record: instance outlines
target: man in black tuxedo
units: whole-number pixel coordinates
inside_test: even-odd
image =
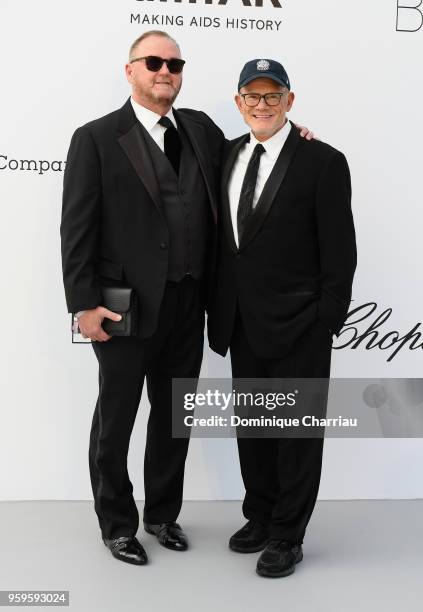
[[[205,113],[187,109],[174,110],[172,106],[181,86],[183,62],[178,44],[164,32],[151,31],[144,34],[132,45],[125,71],[133,93],[122,108],[77,129],[72,138],[65,172],[61,229],[63,274],[68,311],[77,314],[81,333],[93,341],[92,346],[99,363],[99,393],[92,423],[89,453],[90,474],[96,510],[104,543],[119,560],[141,565],[147,562],[146,552],[135,536],[140,522],[127,469],[128,447],[145,377],[151,408],[148,424],[144,467],[145,495],[144,528],[168,548],[180,551],[187,549],[187,538],[176,521],[182,502],[184,467],[189,439],[172,439],[171,382],[173,377],[195,378],[199,375],[203,351],[204,314],[215,255],[217,205],[216,190],[223,138],[222,132]],[[104,318],[119,320],[120,315],[102,307],[101,286],[134,287],[139,300],[138,335],[129,337],[107,335],[101,325]]]
[[[348,165],[342,153],[321,141],[300,139],[297,127],[285,118],[294,101],[288,76],[282,65],[273,60],[257,59],[247,63],[241,72],[236,103],[251,132],[233,141],[227,146],[223,171],[222,204],[216,279],[208,323],[210,347],[222,356],[230,349],[233,378],[329,378],[332,336],[340,331],[347,315],[356,260],[355,234],[351,209],[351,185]],[[284,576],[293,572],[296,563],[302,559],[302,541],[318,494],[324,438],[239,438],[238,444],[242,475],[246,491],[242,511],[249,522],[229,539],[231,549],[238,552],[263,551],[258,561],[257,572],[264,576]]]

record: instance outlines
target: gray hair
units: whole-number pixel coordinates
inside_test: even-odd
[[[133,42],[130,48],[129,53],[129,61],[133,58],[134,51],[141,42],[149,37],[153,36],[157,36],[166,38],[172,41],[177,47],[180,51],[180,48],[176,40],[173,38],[166,32],[159,30],[151,30],[144,33]]]

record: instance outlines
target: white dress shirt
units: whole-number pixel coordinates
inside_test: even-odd
[[[253,202],[253,208],[256,206],[264,186],[285,143],[291,130],[291,125],[287,119],[285,125],[270,138],[263,142],[259,142],[250,131],[250,141],[245,144],[241,149],[235,162],[228,184],[228,192],[232,223],[234,235],[237,246],[239,246],[237,219],[237,215],[242,184],[244,179],[247,167],[256,145],[261,144],[265,150],[261,156]]]
[[[164,153],[164,135],[166,128],[160,124],[158,122],[162,115],[160,115],[144,107],[138,103],[131,97],[130,100],[134,111],[137,118]],[[171,120],[176,129],[177,127],[176,121],[171,108],[165,116]]]
[[[136,116],[138,120],[149,133],[159,147],[164,153],[164,135],[166,128],[160,124],[158,122],[162,115],[156,113],[144,107],[138,103],[131,97],[130,101]],[[177,127],[176,121],[171,108],[165,116],[169,118],[175,126],[176,129]],[[78,319],[86,310],[80,310],[74,315]]]

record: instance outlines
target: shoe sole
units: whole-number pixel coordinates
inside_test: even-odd
[[[303,553],[301,553],[301,556],[296,559],[295,562],[294,566],[291,567],[281,572],[275,572],[269,573],[257,567],[256,572],[259,576],[264,577],[270,578],[285,577],[290,575],[294,573],[295,569],[295,565],[302,561],[303,557]]]
[[[258,545],[254,547],[246,548],[238,547],[229,543],[229,548],[234,552],[245,554],[253,553],[262,551],[267,545],[268,541],[266,541],[260,545]]]

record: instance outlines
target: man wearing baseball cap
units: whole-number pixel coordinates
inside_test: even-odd
[[[295,101],[287,71],[279,62],[271,59],[255,59],[246,63],[241,72],[235,102],[251,131],[228,144],[223,171],[222,206],[218,261],[213,303],[209,313],[209,339],[211,348],[222,356],[230,349],[233,378],[329,378],[333,334],[338,334],[347,316],[356,261],[355,233],[351,208],[351,185],[348,164],[343,154],[324,142],[300,138],[299,129],[285,117]],[[294,438],[239,438],[238,444],[242,476],[246,491],[242,512],[249,521],[230,538],[229,547],[239,553],[263,551],[257,563],[257,574],[268,577],[288,576],[302,558],[302,543],[317,497],[320,479],[324,437]]]

